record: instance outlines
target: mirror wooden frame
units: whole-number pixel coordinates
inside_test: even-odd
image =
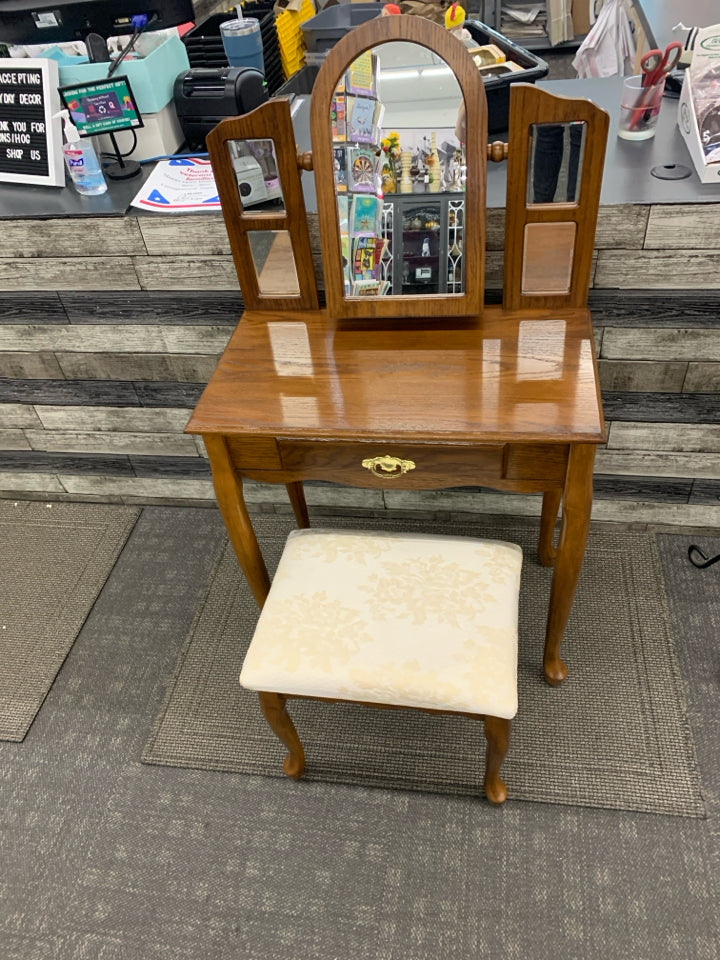
[[[208,135],[206,139],[235,266],[246,308],[262,310],[318,309],[317,284],[312,256],[306,213],[295,147],[295,139],[288,98],[270,100],[247,115],[222,120]],[[283,197],[283,210],[265,211],[244,210],[228,148],[228,141],[265,140],[273,141]],[[249,235],[254,231],[263,232],[288,231],[299,288],[296,293],[283,292],[269,293],[262,292]]]
[[[314,169],[324,263],[327,309],[336,318],[405,318],[477,316],[482,312],[484,300],[487,149],[487,104],[484,85],[476,66],[463,44],[442,27],[423,17],[401,15],[375,18],[357,27],[343,37],[329,52],[315,82],[311,105],[311,129]],[[440,56],[454,72],[465,102],[467,180],[465,196],[464,249],[465,288],[462,294],[396,295],[348,299],[345,294],[333,161],[333,145],[330,122],[331,104],[338,82],[355,58],[367,50],[392,41],[417,43]]]
[[[592,269],[596,227],[599,209],[609,122],[608,114],[589,100],[560,97],[529,84],[517,84],[511,89],[510,106],[510,149],[508,155],[503,304],[507,309],[534,308],[582,307],[587,304]],[[586,124],[583,159],[575,202],[527,203],[527,182],[532,146],[531,128],[535,125],[582,122]],[[550,244],[554,224],[576,224],[575,240],[571,260],[569,289],[563,293],[532,294],[523,292],[524,237],[527,224],[542,224],[549,228],[547,235]]]

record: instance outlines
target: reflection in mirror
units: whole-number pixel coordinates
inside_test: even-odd
[[[299,296],[300,291],[290,235],[287,230],[268,231],[264,230],[250,230],[248,234],[258,281],[259,293],[265,296]]]
[[[527,205],[546,203],[578,203],[587,124],[583,122],[558,123],[534,124],[530,126],[530,161],[528,166]]]
[[[335,179],[346,297],[405,295],[462,294],[464,290],[464,196],[466,171],[464,149],[455,132],[462,129],[463,99],[458,81],[450,67],[432,51],[415,43],[396,41],[380,45],[357,56],[336,88],[329,120],[332,132]]]
[[[244,210],[258,208],[257,212],[282,212],[284,208],[283,197],[279,174],[274,142],[268,139],[256,140],[228,140],[227,144],[236,178],[241,202]]]
[[[521,290],[523,295],[549,295],[569,293],[571,282],[577,224],[573,221],[566,222],[532,223],[525,224]]]
[[[402,284],[401,293],[406,294],[426,294],[439,292],[441,202],[437,199],[402,206],[402,245],[404,253],[402,267]]]

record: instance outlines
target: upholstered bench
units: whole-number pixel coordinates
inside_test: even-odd
[[[487,744],[484,784],[489,801],[501,804],[507,797],[507,787],[498,774],[509,744],[510,720],[517,711],[518,603],[522,554],[520,547],[504,542],[438,535],[305,529],[290,534],[239,677],[242,685],[259,693],[261,709],[276,734],[289,749],[283,768],[290,777],[301,778],[305,763],[303,748],[286,708],[286,699],[293,697],[360,702],[365,704],[467,714],[484,719]]]

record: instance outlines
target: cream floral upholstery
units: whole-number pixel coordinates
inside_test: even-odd
[[[517,639],[518,601],[522,553],[517,545],[496,541],[432,535],[305,529],[291,532],[241,672],[240,683],[253,690],[466,712],[511,719],[517,711]]]

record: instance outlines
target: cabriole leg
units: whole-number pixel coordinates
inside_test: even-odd
[[[556,558],[556,550],[553,544],[554,531],[562,497],[562,489],[546,491],[543,495],[540,532],[538,546],[538,554],[540,562],[543,566],[552,566]]]
[[[491,804],[498,805],[504,803],[508,795],[508,789],[506,784],[499,774],[501,767],[509,748],[511,723],[509,719],[486,716],[484,723],[484,731],[487,742],[484,784],[486,795]]]
[[[547,681],[552,685],[558,685],[567,677],[568,668],[560,656],[560,650],[571,609],[583,561],[591,517],[593,469],[596,446],[589,444],[578,444],[571,447],[563,501],[563,517],[552,582],[544,654],[544,670]]]
[[[287,748],[289,752],[283,763],[283,769],[287,776],[296,780],[302,777],[305,767],[305,756],[303,747],[294,725],[287,711],[286,697],[281,694],[270,692],[259,692],[259,698],[261,709],[268,723],[276,735]]]
[[[309,516],[302,482],[294,482],[286,484],[288,494],[296,519],[299,528],[305,529],[310,527]]]

